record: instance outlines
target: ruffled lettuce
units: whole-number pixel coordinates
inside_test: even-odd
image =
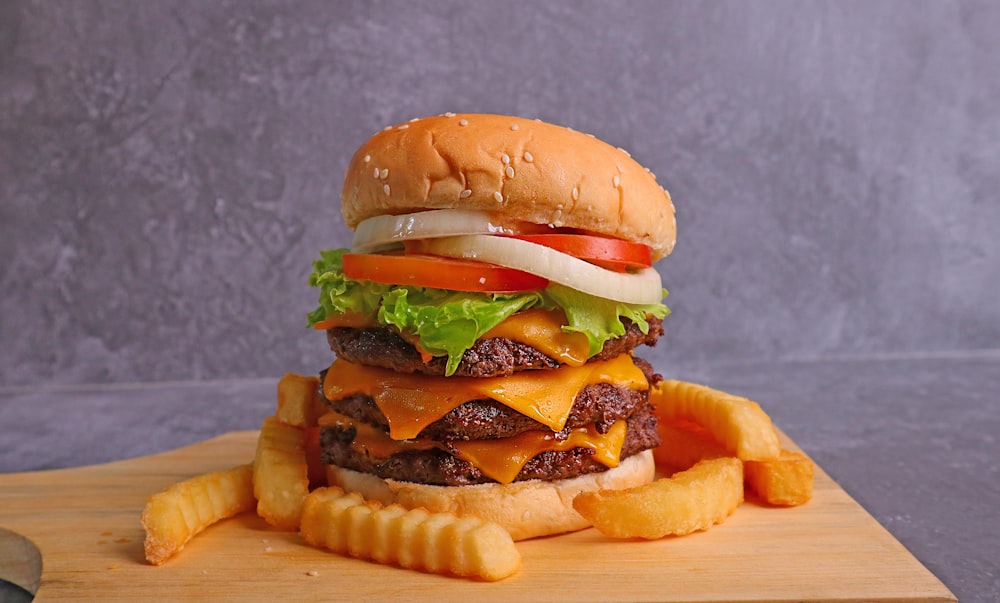
[[[323,250],[309,278],[310,285],[321,289],[318,307],[307,316],[310,326],[329,317],[348,312],[358,313],[381,324],[394,326],[410,340],[416,340],[424,351],[436,356],[447,356],[447,376],[455,372],[466,350],[491,329],[516,312],[536,307],[548,309],[561,308],[567,317],[566,331],[583,333],[587,338],[591,357],[601,351],[606,341],[625,334],[624,318],[636,324],[645,334],[648,330],[647,314],[663,319],[670,311],[664,304],[627,304],[593,296],[553,283],[543,290],[512,294],[461,292],[431,288],[382,284],[350,279],[342,272],[342,256],[347,249]]]

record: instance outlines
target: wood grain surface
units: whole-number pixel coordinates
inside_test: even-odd
[[[144,562],[139,516],[147,496],[182,478],[251,461],[257,432],[234,432],[202,443],[158,455],[75,469],[0,475],[0,527],[25,535],[41,549],[43,567],[36,600],[282,600],[536,601],[955,601],[949,590],[821,470],[817,471],[814,500],[800,508],[769,508],[749,500],[727,522],[707,532],[650,542],[612,541],[593,530],[517,543],[525,562],[519,574],[495,584],[421,573],[343,557],[307,547],[295,533],[277,532],[251,513],[214,525],[193,540],[177,557],[157,568]],[[24,559],[0,559],[0,576],[13,565],[23,572]]]

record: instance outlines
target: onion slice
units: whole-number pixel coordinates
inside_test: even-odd
[[[634,273],[619,273],[605,269],[545,246],[518,239],[484,235],[463,235],[418,241],[412,244],[411,250],[448,257],[472,259],[526,271],[563,285],[591,295],[625,303],[644,304],[660,303],[663,295],[660,276],[654,268],[647,268]]]
[[[356,227],[352,244],[352,252],[363,253],[384,250],[398,245],[404,241],[416,239],[427,239],[459,235],[484,234],[517,234],[519,229],[498,223],[490,212],[471,210],[443,209],[417,212],[403,215],[385,215],[375,216],[362,221]]]

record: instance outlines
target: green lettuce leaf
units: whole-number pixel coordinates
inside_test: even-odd
[[[553,301],[556,306],[562,308],[567,318],[568,325],[563,327],[564,331],[583,333],[588,338],[589,348],[589,357],[599,353],[607,340],[624,335],[627,329],[620,318],[625,317],[637,325],[643,334],[647,333],[649,327],[646,316],[651,315],[661,319],[668,315],[670,311],[664,304],[628,304],[591,295],[551,282],[544,292],[545,296]],[[662,294],[667,295],[665,288]]]
[[[569,324],[563,330],[583,333],[588,339],[590,356],[599,353],[606,341],[626,333],[622,317],[636,323],[644,334],[648,329],[647,314],[663,319],[670,311],[664,304],[627,304],[593,296],[553,283],[543,290],[513,294],[497,294],[466,292],[398,285],[388,285],[350,279],[342,272],[342,256],[347,249],[321,251],[321,259],[314,263],[309,285],[320,288],[319,306],[307,316],[310,326],[329,317],[349,311],[359,313],[382,324],[394,326],[407,335],[416,338],[421,348],[435,356],[447,356],[447,376],[455,372],[466,350],[488,331],[516,312],[536,307],[548,309],[562,308]]]
[[[321,288],[319,307],[308,315],[309,327],[326,318],[347,312],[359,313],[370,319],[375,319],[381,305],[380,298],[391,290],[393,286],[367,281],[358,281],[347,278],[342,272],[342,256],[348,249],[321,250],[319,260],[313,263],[313,271],[309,277],[309,286]]]
[[[422,348],[433,355],[448,355],[446,375],[453,374],[466,351],[483,335],[515,312],[536,305],[540,296],[534,292],[510,295],[468,293],[437,289],[400,286],[395,288],[383,297],[377,320],[381,323],[395,326],[403,332],[416,335]]]

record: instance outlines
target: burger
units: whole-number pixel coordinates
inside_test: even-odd
[[[319,305],[309,316],[310,325],[324,332],[336,359],[320,374],[320,396],[330,410],[321,418],[320,447],[329,482],[379,501],[482,517],[502,524],[517,540],[581,529],[589,524],[571,507],[574,496],[587,490],[628,488],[654,479],[651,449],[661,444],[648,392],[660,377],[633,351],[640,345],[654,345],[662,333],[666,293],[652,263],[670,253],[675,241],[674,209],[669,194],[627,152],[569,128],[511,116],[449,113],[388,127],[360,146],[347,169],[341,198],[343,219],[354,232],[351,248],[321,251],[309,281],[320,290]]]

